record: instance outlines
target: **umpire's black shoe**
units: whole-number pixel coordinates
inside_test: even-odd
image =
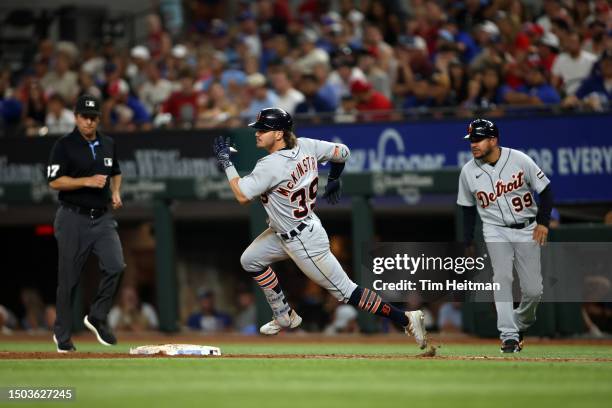
[[[77,350],[76,349],[72,342],[70,341],[60,343],[59,344],[55,335],[53,335],[53,340],[56,345],[57,351],[59,353],[67,353],[74,352]]]
[[[501,346],[501,352],[506,353],[516,353],[521,352],[522,348],[519,342],[515,339],[508,339],[504,341],[503,342]]]
[[[115,345],[117,342],[116,338],[106,323],[94,318],[90,318],[86,315],[84,318],[84,323],[87,328],[95,334],[98,341],[103,345],[108,346]]]

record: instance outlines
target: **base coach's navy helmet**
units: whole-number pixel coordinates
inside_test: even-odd
[[[266,108],[261,110],[257,116],[256,121],[249,124],[248,126],[260,130],[270,131],[275,130],[279,131],[286,130],[292,130],[293,122],[291,115],[283,109],[277,108]]]
[[[496,125],[491,121],[484,119],[475,119],[469,124],[468,129],[468,134],[463,138],[476,142],[486,138],[499,138],[499,131]]]

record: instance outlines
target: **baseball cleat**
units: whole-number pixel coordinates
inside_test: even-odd
[[[500,350],[503,353],[517,353],[521,351],[522,347],[519,341],[515,339],[507,339],[502,342],[502,344]]]
[[[288,328],[291,324],[291,320],[290,316],[291,308],[287,302],[283,293],[277,293],[273,290],[269,289],[264,289],[264,293],[273,313],[273,320],[275,320],[277,324],[283,328]],[[268,277],[264,279],[272,279],[278,283],[276,276],[272,270],[269,268],[263,275]]]
[[[94,318],[90,318],[86,315],[83,321],[86,327],[96,335],[98,342],[106,346],[116,345],[117,341],[116,338],[106,323],[98,320]]]
[[[289,315],[289,324],[284,326],[280,325],[277,320],[273,320],[263,325],[260,329],[260,333],[266,335],[275,335],[279,333],[283,328],[294,329],[298,327],[302,322],[302,318],[292,309]]]
[[[292,323],[291,314],[291,312],[287,313],[285,313],[277,316],[273,316],[273,320],[276,324],[282,328],[290,328]]]
[[[420,349],[425,349],[427,346],[427,333],[424,322],[424,314],[421,310],[411,311],[405,312],[405,314],[408,317],[409,323],[405,328],[405,332],[406,334],[414,336],[416,342]]]
[[[77,350],[76,349],[71,341],[64,342],[60,344],[57,340],[57,339],[54,333],[53,338],[53,340],[56,345],[57,352],[60,353],[67,353],[74,352]]]

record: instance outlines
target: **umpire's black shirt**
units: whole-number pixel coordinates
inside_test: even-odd
[[[110,186],[110,178],[121,173],[116,154],[115,141],[111,138],[96,131],[96,140],[90,142],[83,137],[76,126],[73,131],[57,140],[51,152],[47,172],[48,183],[62,176],[75,178],[88,177],[98,174],[109,176],[103,189],[85,187],[69,191],[59,191],[59,201],[85,208],[106,208],[111,199]]]

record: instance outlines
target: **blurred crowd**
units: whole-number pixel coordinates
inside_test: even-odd
[[[237,297],[218,302],[216,292],[206,287],[201,287],[193,292],[194,302],[190,302],[188,313],[181,320],[179,328],[183,333],[217,334],[226,333],[235,333],[245,335],[257,335],[258,331],[255,295],[251,290],[243,289],[238,291]],[[358,323],[358,311],[353,306],[339,303],[336,299],[314,283],[308,281],[299,297],[295,299],[297,307],[304,319],[299,331],[330,335],[341,334],[356,334],[362,332]],[[0,304],[0,335],[11,335],[16,331],[31,334],[44,334],[52,331],[55,320],[55,306],[44,302],[39,290],[27,287],[20,291],[20,304],[15,312]],[[123,285],[108,316],[108,325],[115,331],[123,333],[144,333],[158,331],[159,321],[156,309],[152,304],[141,300],[138,289],[130,285]],[[414,295],[404,306],[408,309],[422,308],[425,313],[428,330],[454,333],[462,331],[461,303],[450,303],[422,304]],[[403,331],[384,320],[375,328],[369,329],[385,333]],[[222,302],[226,307],[218,305]]]
[[[202,287],[193,293],[196,300],[179,326],[179,332],[205,335],[231,333],[246,335],[258,335],[256,306],[254,292],[247,290],[240,291],[237,298],[224,301],[232,300],[236,303],[228,307],[219,306],[216,293],[212,290]],[[358,319],[359,312],[351,305],[340,303],[329,294],[313,283],[307,283],[301,296],[295,299],[296,308],[304,320],[297,332],[320,333],[325,335],[356,334],[373,331],[379,333],[402,333],[403,329],[395,326],[387,320],[378,320],[361,328]],[[55,319],[55,305],[45,304],[39,291],[33,288],[24,288],[21,292],[19,309],[15,312],[0,304],[0,337],[13,335],[14,333],[43,334],[52,332]],[[156,309],[152,304],[142,301],[135,286],[123,286],[108,316],[108,326],[120,333],[153,333],[159,331],[159,321]],[[462,303],[442,301],[423,303],[416,293],[412,293],[405,304],[397,305],[408,310],[421,309],[424,313],[427,330],[445,335],[455,335],[464,331]],[[612,331],[612,304],[595,301],[585,302],[581,311],[586,331],[575,334],[592,338],[610,338]],[[610,291],[609,280],[604,287]]]
[[[179,9],[170,14],[161,12],[147,15],[147,36],[131,47],[120,47],[111,38],[79,47],[74,43],[41,38],[31,60],[20,70],[3,69],[0,73],[0,125],[5,134],[41,135],[67,132],[75,125],[71,109],[79,94],[90,93],[103,99],[102,124],[107,131],[132,131],[163,127],[186,128],[234,127],[244,125],[263,107],[280,106],[296,116],[315,121],[349,122],[379,120],[397,120],[418,115],[472,115],[485,110],[489,116],[502,115],[509,110],[532,113],[543,109],[603,111],[609,109],[612,96],[612,8],[607,0],[385,0],[261,0],[234,2],[230,16],[222,1],[174,2]]]

